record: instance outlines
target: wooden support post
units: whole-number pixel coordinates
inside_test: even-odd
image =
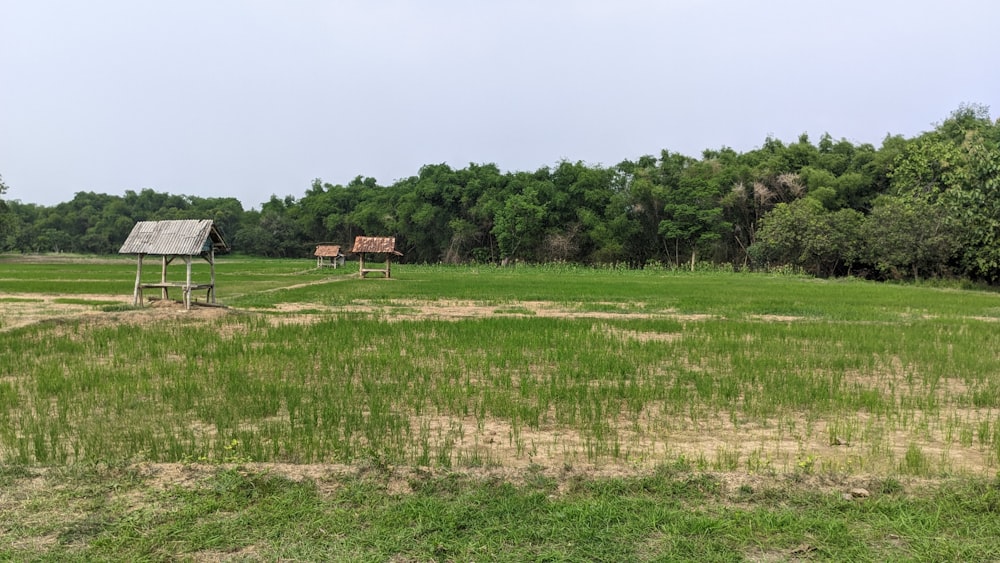
[[[390,263],[391,259],[389,255],[388,254],[386,258],[385,271],[385,275],[386,279],[391,277],[390,272]]]
[[[215,277],[214,254],[214,248],[209,250],[210,276],[210,286],[208,289],[208,301],[213,304],[216,302],[215,297]]]
[[[142,267],[143,257],[144,255],[140,253],[137,260],[137,271],[134,290],[133,299],[133,306],[139,306],[141,303],[141,288],[140,290]]]
[[[168,261],[166,255],[161,256],[161,277],[160,284],[166,284],[167,270]],[[169,298],[167,286],[166,288],[165,286],[161,288],[161,298],[165,301]]]
[[[183,287],[185,309],[190,309],[191,303],[191,293],[192,261],[191,256],[185,256],[186,270],[186,282],[184,288]]]
[[[363,278],[365,277],[364,253],[363,252],[359,254],[360,272],[360,277]]]

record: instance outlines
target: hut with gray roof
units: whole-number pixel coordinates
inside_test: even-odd
[[[143,300],[143,290],[150,288],[159,289],[163,300],[169,299],[168,291],[172,288],[180,288],[185,308],[190,309],[192,302],[192,291],[206,289],[206,303],[215,304],[215,254],[230,250],[221,234],[211,220],[167,220],[163,221],[138,221],[118,252],[137,255],[137,270],[133,298],[133,305],[141,305]],[[142,278],[143,261],[146,256],[161,256],[160,282],[143,283]],[[192,281],[192,262],[195,255],[205,260],[210,264],[210,278],[207,283],[196,283]],[[182,282],[167,282],[167,266],[177,258],[182,258],[186,266],[186,279]]]

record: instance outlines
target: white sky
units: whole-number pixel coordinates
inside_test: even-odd
[[[47,205],[69,200],[80,190],[118,195],[147,188],[172,194],[239,198],[246,208],[258,208],[272,195],[302,197],[314,178],[343,185],[359,174],[385,185],[417,173],[422,165],[445,162],[455,168],[493,161],[503,170],[533,170],[565,159],[607,166],[665,149],[699,158],[703,149],[729,146],[741,152],[760,146],[769,134],[788,143],[806,131],[815,144],[823,133],[878,147],[888,133],[913,136],[930,129],[964,102],[989,105],[994,119],[1000,107],[1000,2],[989,0],[837,0],[729,0],[412,0],[0,0],[0,175],[10,189],[5,198]]]

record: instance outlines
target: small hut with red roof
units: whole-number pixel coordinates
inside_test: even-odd
[[[341,251],[341,246],[327,243],[323,243],[316,246],[314,254],[317,258],[317,268],[321,268],[327,266],[335,268],[344,265],[345,258]]]
[[[402,257],[402,253],[396,250],[395,245],[395,237],[374,237],[358,236],[355,240],[354,245],[351,252],[359,255],[360,260],[360,277],[365,278],[368,273],[378,272],[383,274],[385,278],[391,278],[391,259],[393,255]],[[376,268],[366,267],[366,255],[370,254],[381,255],[385,256],[384,268]]]

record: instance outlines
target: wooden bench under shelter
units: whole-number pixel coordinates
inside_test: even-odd
[[[138,256],[133,301],[133,305],[142,305],[144,289],[161,289],[161,299],[169,300],[169,288],[179,288],[182,292],[182,299],[186,309],[190,309],[192,302],[192,291],[206,289],[206,303],[215,304],[215,253],[230,250],[211,220],[167,220],[163,221],[138,221],[118,252],[122,254],[134,254]],[[161,256],[161,274],[159,283],[142,283],[142,271],[144,258],[148,255]],[[210,279],[208,283],[192,283],[192,261],[194,256],[198,256],[210,263]],[[167,282],[167,266],[177,257],[182,257],[186,265],[186,279],[182,282]]]
[[[317,258],[317,268],[321,268],[325,266],[329,266],[335,268],[344,265],[345,258],[341,251],[341,245],[325,244],[318,244],[314,253]],[[329,262],[326,261],[328,258]]]
[[[365,278],[368,273],[378,272],[383,274],[385,278],[391,278],[391,258],[393,255],[400,256],[403,254],[395,249],[395,237],[375,237],[359,236],[355,238],[354,245],[351,252],[359,255],[360,267],[360,274],[361,278]],[[384,268],[366,268],[366,263],[365,258],[366,254],[381,254],[385,255],[385,261]]]

